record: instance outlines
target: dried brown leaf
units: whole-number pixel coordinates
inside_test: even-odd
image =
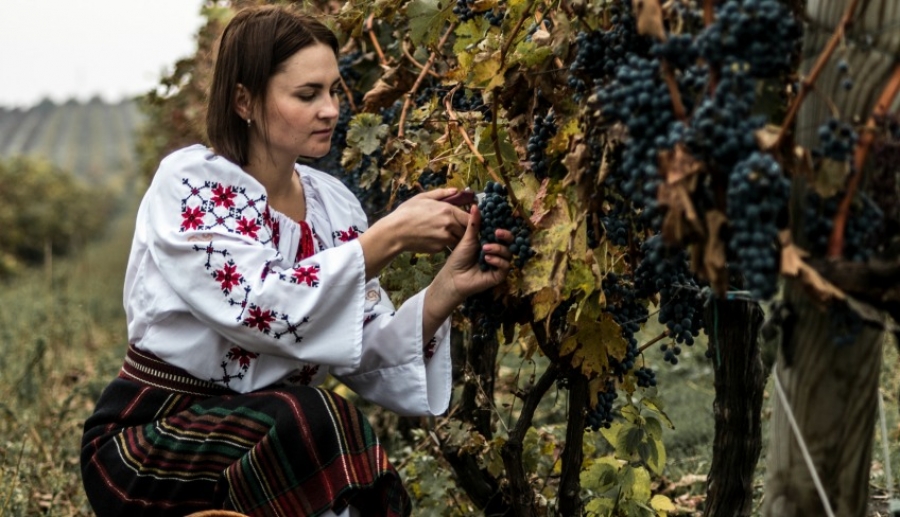
[[[546,207],[544,202],[547,196],[547,188],[549,183],[546,177],[542,182],[533,202],[531,209],[532,214],[530,220],[535,226],[539,226],[543,218],[548,214],[549,214],[552,207]]]
[[[846,294],[828,281],[816,270],[804,261],[804,257],[808,255],[805,251],[793,244],[788,230],[783,230],[780,235],[782,250],[781,273],[786,276],[796,278],[802,282],[809,292],[822,302],[826,302],[833,299],[846,300]]]
[[[677,144],[674,150],[670,151],[661,151],[659,157],[660,167],[660,171],[667,183],[672,184],[677,183],[688,177],[698,174],[702,170],[703,164],[692,156],[683,144]]]
[[[393,68],[387,68],[384,74],[376,82],[370,90],[363,97],[364,111],[371,113],[375,113],[380,109],[390,107],[402,96],[412,88],[416,78],[406,67],[397,67]]]

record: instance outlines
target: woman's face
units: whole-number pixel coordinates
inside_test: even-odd
[[[251,148],[293,161],[299,156],[317,158],[326,155],[330,148],[333,131],[339,115],[338,90],[341,86],[337,60],[331,48],[324,44],[314,44],[300,50],[282,64],[281,70],[271,77],[267,88],[266,121],[268,136],[268,146],[259,131],[251,131]]]

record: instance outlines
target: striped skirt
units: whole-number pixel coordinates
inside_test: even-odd
[[[367,516],[406,516],[411,512],[408,495],[367,420],[354,406],[330,391],[309,387],[280,388],[251,393],[208,396],[180,393],[119,377],[105,389],[92,416],[85,423],[81,460],[83,481],[90,503],[98,516],[181,516],[201,510],[226,509],[252,516],[315,516],[332,511],[339,514],[351,505]]]

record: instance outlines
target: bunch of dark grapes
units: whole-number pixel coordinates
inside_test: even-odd
[[[557,306],[551,314],[550,319],[550,328],[555,331],[557,335],[561,335],[563,331],[568,325],[567,316],[570,309],[575,304],[575,298],[573,297],[564,301]]]
[[[501,325],[501,321],[498,313],[497,306],[490,289],[467,298],[460,312],[471,322],[472,338],[473,344],[483,344],[494,338]]]
[[[417,181],[422,188],[427,191],[441,186],[445,184],[447,180],[447,170],[445,166],[437,172],[429,168],[424,170],[420,175]]]
[[[841,83],[843,89],[848,91],[852,89],[854,84],[853,79],[850,73],[850,69],[849,64],[845,59],[841,59],[837,65],[837,69],[840,74],[843,78]]]
[[[849,123],[843,122],[837,119],[831,119],[817,129],[820,142],[819,148],[813,149],[812,154],[814,158],[819,158],[823,157],[840,162],[844,162],[849,161],[852,156],[858,139],[857,133]]]
[[[792,64],[800,49],[801,27],[789,9],[779,0],[727,0],[716,9],[715,20],[697,37],[697,47],[700,55],[705,61],[718,68],[733,62],[740,62],[749,64],[751,75],[758,78],[774,77],[791,70]]]
[[[505,16],[506,10],[505,6],[501,2],[496,9],[496,11],[493,9],[486,11],[484,14],[485,19],[487,20],[489,24],[496,27],[500,27]]]
[[[666,41],[662,42],[654,43],[650,51],[651,55],[661,60],[664,60],[674,67],[681,70],[685,70],[696,64],[699,54],[692,35],[688,34],[681,34],[677,35],[671,35]]]
[[[614,375],[621,376],[633,369],[638,353],[638,343],[635,335],[639,330],[648,317],[647,307],[638,297],[631,278],[626,275],[620,276],[614,273],[608,273],[603,282],[603,288],[606,301],[605,311],[609,313],[621,329],[621,336],[627,341],[626,354],[621,361],[613,357],[608,358]]]
[[[542,179],[547,177],[549,169],[548,159],[546,153],[547,147],[551,138],[556,135],[558,129],[555,120],[553,112],[549,111],[543,118],[539,114],[535,117],[531,135],[528,140],[527,149],[528,160],[530,161],[532,170],[537,178]]]
[[[451,108],[457,112],[476,112],[481,113],[485,121],[492,121],[492,113],[490,107],[484,103],[481,93],[477,90],[467,89],[457,89],[453,94],[451,100]],[[446,96],[452,92],[455,87],[440,85],[430,85],[421,89],[416,98],[416,104],[420,106],[428,104],[435,97],[439,106],[443,107]]]
[[[632,203],[636,209],[643,209],[642,216],[647,220],[656,215],[657,191],[660,180],[658,165],[658,153],[664,149],[671,149],[681,137],[677,130],[681,125],[675,120],[668,88],[660,75],[660,65],[658,60],[650,60],[630,55],[627,62],[618,69],[615,80],[607,86],[598,90],[596,97],[605,118],[612,121],[620,121],[627,127],[629,138],[626,142],[620,166],[612,172],[611,177],[622,195]]]
[[[778,232],[787,222],[785,217],[790,190],[790,182],[785,176],[779,164],[769,155],[756,152],[736,165],[729,176],[727,191],[727,214],[732,233],[728,244],[728,248],[745,280],[745,287],[755,299],[768,299],[776,293],[780,268],[780,247],[778,241]]]
[[[588,409],[586,417],[586,427],[596,431],[602,428],[610,428],[614,418],[614,410],[613,408],[614,402],[618,395],[614,383],[610,380],[603,389],[597,393],[597,405]]]
[[[479,236],[481,245],[496,242],[495,229],[508,229],[513,235],[513,241],[509,248],[514,257],[514,264],[519,268],[523,268],[528,259],[534,256],[535,252],[531,247],[530,230],[524,220],[514,214],[508,200],[506,187],[500,183],[487,182],[484,192],[484,196],[479,203],[478,207],[482,218]],[[485,261],[483,250],[479,257],[480,268],[485,271],[494,267]]]
[[[633,229],[637,232],[643,231],[643,224],[639,221],[631,221],[631,212],[624,201],[616,200],[608,212],[601,216],[601,221],[606,234],[609,241],[618,246],[627,246],[629,241],[629,232]]]
[[[677,365],[677,355],[681,354],[680,343],[691,347],[704,326],[703,313],[704,300],[697,282],[690,270],[688,252],[680,249],[673,249],[666,246],[661,236],[656,235],[647,239],[641,246],[642,258],[635,273],[635,284],[640,296],[649,296],[659,292],[659,310],[658,321],[666,326],[673,341],[673,347],[663,346],[664,357],[667,362]]]
[[[883,212],[866,194],[858,194],[857,198],[850,208],[844,232],[844,240],[843,257],[852,261],[863,262],[869,259],[878,246],[885,220]],[[809,251],[815,255],[822,256],[827,253],[829,240],[832,232],[835,214],[843,197],[843,192],[823,200],[819,195],[811,191],[807,196],[804,218],[804,231]]]
[[[464,23],[475,18],[476,13],[473,8],[475,3],[474,0],[456,0],[456,4],[451,11],[458,16],[459,22]]]
[[[657,382],[656,375],[655,371],[650,368],[644,367],[635,370],[634,373],[639,387],[648,388],[657,386]]]
[[[570,68],[569,86],[581,94],[603,84],[615,75],[619,67],[624,64],[628,55],[646,55],[652,43],[649,39],[637,33],[635,20],[630,2],[626,0],[616,0],[612,5],[612,14],[609,29],[599,28],[589,33],[581,32],[575,37],[576,54]]]
[[[685,142],[689,150],[697,157],[724,170],[729,170],[737,163],[758,149],[755,132],[765,124],[765,117],[750,115],[756,100],[754,80],[743,66],[735,64],[723,69],[720,80],[713,95],[704,99],[694,113],[690,127],[686,129]]]

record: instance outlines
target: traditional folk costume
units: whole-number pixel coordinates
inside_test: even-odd
[[[98,515],[158,516],[183,515],[204,509],[225,508],[251,515],[307,516],[340,513],[350,505],[365,515],[407,515],[411,509],[407,493],[367,421],[356,408],[332,392],[314,387],[331,374],[368,400],[403,415],[432,415],[444,412],[449,404],[451,381],[448,321],[428,343],[422,337],[423,290],[395,310],[376,278],[366,282],[363,251],[356,237],[368,227],[358,200],[338,179],[308,167],[297,165],[306,196],[307,219],[299,223],[268,207],[265,188],[238,166],[199,144],[175,152],[163,160],[138,210],[136,229],[126,274],[124,297],[130,343],[120,375],[106,388],[85,427],[81,460],[84,483],[91,504]]]

